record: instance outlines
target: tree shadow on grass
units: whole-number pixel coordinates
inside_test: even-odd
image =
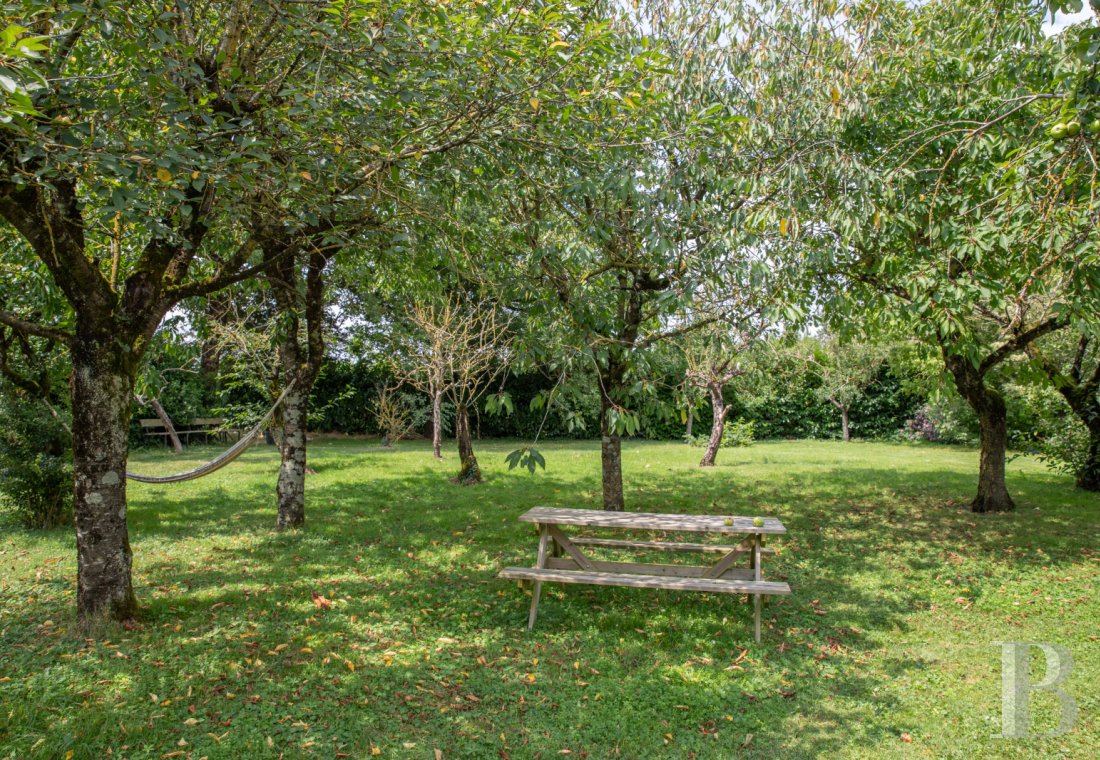
[[[146,737],[160,754],[177,748],[141,726],[198,720],[184,735],[195,755],[305,753],[309,741],[323,754],[368,755],[373,744],[401,757],[438,747],[451,757],[489,757],[505,748],[513,757],[554,756],[567,747],[576,755],[731,757],[737,755],[821,756],[900,735],[888,682],[930,667],[921,657],[890,649],[889,641],[944,593],[938,576],[960,572],[969,555],[1003,556],[1014,563],[1051,564],[1089,542],[1076,507],[1041,514],[973,516],[957,498],[971,486],[967,477],[934,467],[914,475],[870,467],[820,468],[818,474],[779,472],[769,479],[739,477],[740,465],[708,472],[687,468],[646,480],[631,472],[631,510],[768,514],[781,517],[791,532],[775,542],[782,552],[764,565],[767,577],[788,579],[793,595],[768,601],[764,643],[751,642],[751,606],[739,598],[645,590],[545,586],[537,631],[525,633],[528,597],[495,575],[500,566],[532,563],[536,542],[531,527],[515,519],[531,505],[596,506],[599,478],[539,474],[536,488],[529,477],[494,473],[490,484],[472,489],[450,484],[439,466],[400,464],[364,483],[338,479],[383,452],[317,458],[304,531],[274,534],[274,472],[269,486],[246,479],[137,493],[131,515],[138,573],[145,613],[138,630],[121,634],[116,647],[74,642],[68,654],[20,680],[19,704],[52,706],[24,718],[44,731],[66,711],[92,715],[77,735],[88,746],[116,746]],[[0,643],[34,653],[36,624],[15,606],[5,616]],[[243,463],[246,473],[269,469],[271,457]],[[1053,537],[1059,549],[1044,556],[1028,553]],[[113,727],[122,721],[131,733],[120,739]]]

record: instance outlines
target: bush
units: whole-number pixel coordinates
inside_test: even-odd
[[[71,437],[60,421],[53,417],[44,405],[7,393],[0,393],[0,498],[26,528],[52,528],[68,524],[71,518],[73,475]]]
[[[973,412],[961,398],[940,397],[932,400],[918,408],[912,417],[899,432],[899,437],[905,440],[923,440],[951,444],[976,445],[979,439],[977,419]]]
[[[1039,459],[1053,470],[1077,476],[1085,469],[1089,444],[1088,428],[1074,414],[1061,395],[1049,384],[1010,385],[1006,388],[1010,445],[1038,455]]]
[[[739,418],[736,422],[725,422],[720,445],[723,448],[729,448],[750,446],[754,440],[754,422]]]

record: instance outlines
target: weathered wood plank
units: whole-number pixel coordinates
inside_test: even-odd
[[[762,565],[761,561],[762,547],[762,537],[756,534],[753,538],[754,549],[752,566],[755,582],[760,582],[762,578]],[[762,598],[760,594],[754,594],[754,627],[755,641],[759,644],[761,636],[761,610]]]
[[[548,542],[550,541],[548,526],[540,523],[539,528],[540,537],[536,563],[536,569],[540,569],[546,567]],[[532,631],[537,616],[537,612],[541,591],[541,581],[537,579],[533,579],[532,600],[529,612],[529,617],[528,630]]]
[[[557,545],[563,549],[580,567],[586,570],[594,570],[591,562],[571,541],[556,525],[548,525],[548,530],[551,537]]]
[[[702,578],[710,568],[697,566],[590,560],[593,570],[603,572],[633,573],[643,575],[653,575],[673,577]],[[583,570],[575,561],[567,557],[548,559],[546,567],[553,569],[570,570]],[[720,577],[729,579],[752,580],[752,570],[747,568],[731,568]]]
[[[602,510],[535,507],[520,516],[519,520],[526,522],[566,525],[644,530],[657,530],[716,533],[721,534],[786,534],[786,528],[777,518],[764,518],[764,526],[754,526],[752,516],[685,515],[654,513],[611,512]]]
[[[753,550],[750,544],[743,543],[734,545],[704,544],[700,543],[653,541],[639,541],[586,537],[571,537],[572,542],[577,545],[582,545],[612,548],[645,549],[664,551],[674,551],[716,553],[726,554],[735,551],[747,554]],[[766,555],[775,555],[775,549],[767,547],[762,549],[762,553]]]
[[[499,577],[509,579],[528,579],[540,582],[575,583],[594,585],[665,589],[721,593],[788,594],[790,590],[788,583],[765,581],[751,581],[735,579],[678,578],[661,576],[563,570],[547,568],[530,568],[508,567],[500,570]]]
[[[705,577],[712,578],[719,578],[730,569],[736,561],[748,552],[743,551],[731,551],[720,559],[717,563],[706,572]],[[755,580],[761,580],[759,577]]]

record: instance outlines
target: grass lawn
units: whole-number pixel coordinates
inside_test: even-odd
[[[258,446],[229,468],[195,483],[161,486],[130,484],[130,522],[141,619],[134,630],[106,630],[98,640],[84,640],[74,630],[75,553],[70,532],[25,532],[4,524],[0,539],[0,758],[182,757],[597,758],[868,757],[1096,757],[1100,751],[1100,498],[1075,491],[1068,479],[1023,456],[1008,465],[1016,513],[984,516],[966,512],[976,477],[976,451],[932,446],[818,442],[768,442],[720,452],[718,468],[696,469],[700,451],[675,444],[627,443],[623,454],[628,507],[633,510],[774,515],[789,527],[765,576],[789,581],[793,594],[766,603],[763,643],[752,641],[751,605],[740,598],[647,590],[545,585],[536,631],[526,633],[527,595],[494,575],[502,565],[531,565],[537,540],[515,517],[532,505],[599,506],[598,444],[546,443],[546,473],[507,472],[508,441],[479,445],[486,484],[471,488],[449,484],[457,455],[437,464],[421,442],[388,452],[367,441],[319,441],[312,444],[306,530],[286,535],[273,532],[276,453]],[[1001,640],[1055,642],[1070,648],[1076,667],[1064,687],[1080,708],[1076,728],[1059,738],[992,739],[1000,730]],[[137,452],[132,469],[159,474],[189,468],[215,451],[201,447],[180,458],[161,452]],[[1033,727],[1048,732],[1057,722],[1057,699],[1047,691],[1032,697]],[[1032,680],[1044,672],[1036,650]]]

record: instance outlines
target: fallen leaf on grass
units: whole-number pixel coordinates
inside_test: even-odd
[[[318,609],[328,610],[332,608],[333,604],[331,600],[315,592],[311,592],[311,596],[314,606]]]

